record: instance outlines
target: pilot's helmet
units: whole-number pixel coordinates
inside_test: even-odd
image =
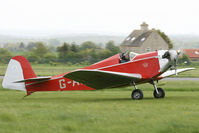
[[[124,56],[125,60],[129,60],[129,52],[126,52],[125,54],[124,52]]]

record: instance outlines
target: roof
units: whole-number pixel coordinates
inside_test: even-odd
[[[135,30],[126,38],[125,39],[122,43],[121,46],[125,46],[138,47],[142,45],[146,39],[150,36],[153,31],[151,30],[147,30],[149,31],[144,32],[141,30]]]
[[[199,58],[199,49],[183,49],[183,50],[187,55],[189,58]]]

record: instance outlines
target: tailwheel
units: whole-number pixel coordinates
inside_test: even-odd
[[[165,93],[163,89],[161,88],[157,88],[157,90],[154,90],[154,94],[153,92],[154,98],[164,98],[165,97]],[[158,94],[157,92],[158,90]]]
[[[135,89],[134,91],[133,89],[132,95],[131,95],[133,100],[139,100],[143,99],[143,92],[139,89]]]

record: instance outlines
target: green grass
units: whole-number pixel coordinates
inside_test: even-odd
[[[134,133],[132,132],[141,133],[179,133],[199,133],[199,127],[198,125],[199,121],[199,81],[160,81],[159,86],[165,88],[166,92],[166,97],[163,99],[154,99],[152,94],[154,89],[149,84],[139,85],[138,87],[144,91],[144,99],[137,101],[131,100],[130,95],[133,87],[114,89],[106,89],[98,91],[81,91],[59,92],[37,92],[26,98],[22,98],[25,94],[24,92],[14,91],[0,88],[0,133],[66,133],[70,132],[75,133]]]

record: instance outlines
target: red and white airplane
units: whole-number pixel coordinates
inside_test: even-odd
[[[2,84],[3,88],[7,88],[16,90],[27,91],[27,96],[34,92],[41,91],[61,91],[84,90],[94,90],[106,88],[113,88],[127,86],[132,84],[135,88],[132,93],[132,99],[142,99],[143,95],[142,91],[136,87],[136,84],[151,83],[154,87],[154,98],[164,98],[165,94],[164,90],[161,88],[157,88],[154,82],[166,77],[185,71],[195,69],[192,68],[177,69],[177,63],[179,52],[175,50],[158,50],[156,51],[142,54],[138,54],[131,52],[127,54],[117,54],[111,57],[84,68],[54,76],[50,77],[37,77],[27,59],[22,56],[17,56],[13,57],[10,61],[4,78]],[[170,68],[175,68],[171,71]]]

